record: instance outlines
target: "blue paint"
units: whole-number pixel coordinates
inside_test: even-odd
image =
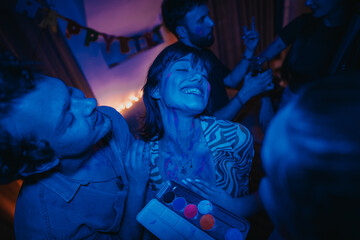
[[[176,198],[173,202],[173,209],[176,211],[183,211],[186,205],[186,200],[184,198],[180,197]]]

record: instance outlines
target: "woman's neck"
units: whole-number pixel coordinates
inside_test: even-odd
[[[193,116],[185,116],[175,110],[171,112],[167,112],[166,117],[162,117],[163,124],[164,128],[164,136],[161,140],[169,144],[175,144],[182,147],[185,151],[191,149],[195,141],[198,141],[201,137],[201,129],[200,118]]]

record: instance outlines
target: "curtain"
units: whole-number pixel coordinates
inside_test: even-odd
[[[256,52],[257,54],[262,50],[274,39],[275,33],[275,11],[280,1],[276,0],[209,0],[209,7],[211,16],[215,23],[215,43],[212,47],[212,49],[222,62],[232,70],[240,60],[245,49],[242,39],[243,29],[244,26],[250,27],[253,15],[255,18],[255,25],[260,34],[260,40]]]
[[[209,5],[210,14],[214,21],[215,25],[215,42],[211,49],[228,68],[233,69],[239,62],[245,49],[242,38],[243,30],[243,26],[251,27],[252,17],[255,17],[255,25],[260,35],[260,40],[255,55],[257,55],[271,43],[282,24],[282,12],[280,12],[283,6],[283,1],[275,0],[209,0]],[[250,131],[254,138],[255,158],[254,156],[249,184],[251,193],[257,191],[260,180],[264,175],[260,157],[261,142],[263,135],[258,123],[258,112],[260,105],[260,98],[253,98],[239,114],[236,119],[244,124]],[[267,239],[273,228],[271,222],[265,213],[261,213],[250,218],[251,227],[247,237],[248,240],[256,240]],[[228,94],[231,97],[238,92],[235,90],[228,89]]]
[[[0,43],[2,49],[9,50],[12,54],[20,59],[25,60],[38,62],[39,67],[42,73],[63,80],[66,84],[80,89],[84,91],[87,97],[93,97],[94,95],[81,70],[59,29],[55,34],[48,29],[41,29],[39,25],[42,19],[47,15],[43,9],[39,9],[35,18],[30,18],[25,14],[15,13],[16,1],[1,1],[0,6],[1,10],[0,19]]]

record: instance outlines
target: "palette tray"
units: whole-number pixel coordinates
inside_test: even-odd
[[[238,239],[240,240],[245,239],[250,227],[249,222],[245,219],[237,216],[186,188],[172,181],[168,181],[164,185],[162,189],[157,193],[156,198],[150,201],[145,208],[141,211],[137,217],[138,221],[151,231],[158,237],[163,240],[170,239],[212,239],[227,240]]]

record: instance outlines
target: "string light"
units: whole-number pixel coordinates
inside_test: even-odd
[[[143,95],[143,91],[142,90],[138,92],[137,97],[136,95],[132,95],[128,97],[128,100],[124,103],[121,104],[115,109],[120,112],[120,113],[131,108],[134,104],[135,103],[139,101]]]

